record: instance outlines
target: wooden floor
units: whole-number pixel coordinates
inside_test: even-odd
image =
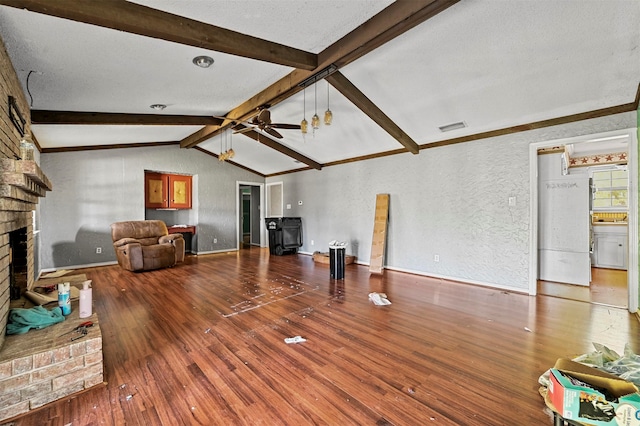
[[[547,296],[537,297],[388,271],[381,277],[371,276],[365,266],[347,265],[345,281],[330,281],[328,265],[314,264],[310,255],[269,256],[266,249],[247,249],[236,253],[188,257],[186,263],[170,269],[135,274],[113,266],[81,270],[93,281],[95,305],[103,335],[106,385],[56,403],[15,421],[14,425],[308,425],[536,425],[553,424],[538,393],[538,377],[560,357],[571,357],[593,350],[592,342],[598,342],[620,352],[628,341],[635,352],[640,352],[638,320],[625,310]],[[385,292],[392,304],[377,307],[367,299],[371,291]],[[308,341],[287,345],[283,339],[299,335]]]
[[[591,268],[591,276],[592,280],[589,286],[583,286],[545,281],[538,281],[538,293],[541,294],[605,305],[615,307],[628,308],[628,295],[627,270],[622,270],[599,268]]]

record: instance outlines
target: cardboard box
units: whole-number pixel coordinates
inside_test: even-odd
[[[616,376],[567,359],[559,359],[550,371],[550,385],[548,391],[549,400],[558,413],[565,419],[596,426],[640,426],[640,395],[635,385]]]
[[[330,264],[330,259],[328,251],[324,253],[322,252],[317,251],[313,253],[313,258],[314,262],[326,264]],[[352,255],[345,255],[345,265],[355,263],[356,257]]]

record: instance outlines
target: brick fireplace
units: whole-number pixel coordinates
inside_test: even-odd
[[[68,396],[103,382],[102,337],[96,313],[89,318],[95,325],[84,338],[72,341],[68,335],[60,336],[77,326],[81,321],[78,316],[77,302],[72,302],[72,313],[61,323],[39,330],[32,330],[22,335],[5,335],[9,309],[17,307],[29,307],[23,299],[11,301],[11,292],[24,294],[26,288],[33,288],[36,273],[34,259],[34,237],[32,215],[38,201],[53,186],[34,160],[34,152],[21,148],[22,135],[31,134],[30,109],[22,85],[0,38],[0,423],[54,401]]]
[[[0,159],[0,369],[0,421],[14,418],[49,403],[103,383],[102,337],[96,314],[81,320],[78,315],[79,309],[76,301],[72,302],[72,313],[61,323],[39,330],[31,330],[21,335],[5,335],[8,315],[11,308],[28,308],[33,305],[24,296],[24,291],[34,287],[34,243],[32,219],[32,212],[39,197],[52,188],[51,184],[34,161]],[[95,326],[90,329],[87,335],[72,341],[74,327],[86,320],[91,320]],[[20,298],[13,300],[12,293]]]
[[[52,186],[48,179],[39,168],[35,161],[6,159],[0,159],[0,334],[0,350],[5,342],[5,333],[11,297],[11,288],[17,288],[22,294],[25,289],[33,287],[34,277],[34,259],[32,213],[39,198],[45,195],[46,191],[51,190]]]

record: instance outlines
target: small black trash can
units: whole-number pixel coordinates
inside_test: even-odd
[[[330,279],[344,279],[345,261],[345,253],[346,251],[344,246],[330,246],[329,252],[330,262]]]
[[[301,218],[297,217],[283,217],[281,218],[266,218],[265,221],[269,236],[269,246],[270,254],[275,255],[281,255],[289,253],[297,253],[298,248],[302,246],[302,231]]]

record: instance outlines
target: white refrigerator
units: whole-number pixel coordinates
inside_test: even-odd
[[[588,286],[591,280],[591,262],[590,258],[591,244],[591,206],[592,194],[589,176],[585,175],[569,175],[539,182],[539,279],[543,280]]]

